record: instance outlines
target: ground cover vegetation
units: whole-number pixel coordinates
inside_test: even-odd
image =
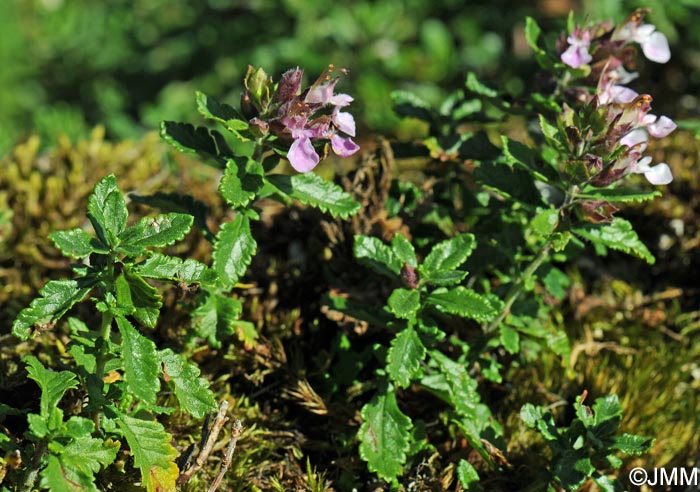
[[[350,64],[318,66],[322,54],[311,50],[285,69],[264,50],[285,47],[285,40],[255,44],[242,67],[237,55],[196,80],[190,104],[152,103],[156,88],[133,99],[91,86],[106,105],[84,115],[77,100],[19,118],[21,97],[5,118],[34,125],[41,136],[28,137],[4,156],[0,176],[1,382],[0,487],[6,491],[174,490],[624,490],[632,467],[693,466],[698,448],[698,348],[692,341],[699,321],[695,278],[697,157],[700,150],[693,121],[659,113],[654,88],[663,85],[643,75],[673,61],[674,19],[693,12],[686,3],[653,11],[618,2],[587,5],[610,19],[571,11],[566,19],[541,22],[524,12],[514,39],[517,57],[476,26],[471,31],[498,61],[532,58],[538,67],[525,78],[515,65],[496,78],[488,75],[500,65],[469,67],[470,50],[453,51],[452,32],[442,21],[422,22],[414,49],[393,46],[398,58],[348,56]],[[190,41],[186,23],[227,7],[215,2],[199,8],[182,1],[138,42],[151,47],[139,69],[169,76],[154,40],[172,39],[165,51],[210,50],[217,26]],[[336,30],[349,18],[368,29],[382,8],[416,22],[397,2],[338,8],[319,18],[313,4],[301,13]],[[158,114],[160,134],[112,144],[101,126],[83,139],[88,118],[103,120],[111,137],[137,135]],[[81,11],[44,1],[37,24],[56,22],[55,11],[79,23]],[[110,56],[83,60],[96,72],[124,64],[120,47]],[[272,15],[264,2],[244,8],[257,16]],[[89,83],[114,89],[115,79],[95,77]],[[345,42],[367,42],[345,25]],[[132,15],[153,16],[146,1]],[[443,14],[457,9],[447,2],[436,7]],[[140,23],[116,22],[125,33]],[[5,135],[8,148],[23,131]],[[11,14],[22,18],[24,7],[15,3]],[[692,96],[679,103],[692,114]],[[424,72],[405,76],[424,60]],[[471,22],[461,13],[452,22]]]

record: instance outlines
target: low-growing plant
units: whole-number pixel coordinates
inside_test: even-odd
[[[590,478],[603,490],[612,492],[618,489],[605,471],[609,469],[617,469],[623,464],[617,454],[637,455],[648,452],[653,442],[651,439],[625,433],[617,433],[621,420],[622,409],[616,395],[596,399],[591,408],[583,404],[586,395],[578,396],[573,406],[576,417],[567,428],[558,427],[551,412],[545,408],[527,404],[521,410],[521,417],[527,426],[536,430],[546,441],[552,452],[549,468],[542,473],[543,477],[538,490],[556,490],[557,486],[569,491],[576,491]]]
[[[387,215],[401,218],[403,228],[384,239],[354,230],[353,258],[344,258],[358,287],[373,294],[373,302],[332,291],[325,297],[329,307],[356,319],[364,317],[375,341],[364,352],[346,350],[346,359],[325,376],[333,391],[355,384],[361,405],[357,437],[344,442],[357,447],[369,470],[398,489],[402,475],[426,454],[438,451],[433,435],[461,436],[473,455],[448,458],[463,489],[473,490],[484,474],[504,473],[509,467],[500,424],[494,417],[484,390],[503,381],[503,369],[515,361],[525,363],[544,349],[566,356],[570,350],[566,333],[551,321],[570,281],[558,266],[583,254],[588,243],[602,256],[613,249],[653,263],[654,259],[629,222],[615,215],[620,203],[649,200],[660,194],[622,185],[632,174],[643,174],[653,185],[671,182],[670,167],[643,156],[650,136],[662,139],[676,127],[671,119],[650,114],[651,96],[628,89],[636,42],[651,61],[664,62],[670,55],[665,37],[642,20],[646,11],[638,10],[618,26],[602,23],[577,24],[570,15],[566,33],[545,35],[531,18],[526,21],[525,36],[543,72],[544,85],[520,101],[491,88],[469,73],[464,87],[435,109],[409,92],[395,93],[397,114],[426,121],[429,133],[409,151],[412,157],[429,155],[430,188],[394,178],[385,206]],[[100,180],[89,200],[88,213],[94,236],[79,228],[50,234],[57,248],[76,261],[73,280],[51,280],[15,321],[12,332],[22,340],[51,327],[77,303],[90,298],[101,317],[96,329],[89,321],[69,318],[69,361],[56,373],[33,356],[25,358],[30,376],[42,389],[39,413],[28,414],[28,435],[2,437],[5,450],[21,449],[29,464],[14,479],[16,490],[29,491],[35,484],[56,492],[77,483],[81,490],[96,490],[95,473],[113,463],[125,439],[146,490],[174,490],[179,471],[167,432],[153,416],[170,412],[175,405],[197,419],[216,409],[214,396],[198,367],[170,349],[161,349],[139,330],[157,327],[162,294],[146,280],[175,283],[187,291],[198,289],[189,339],[220,348],[236,330],[247,347],[257,344],[256,326],[240,318],[244,304],[235,296],[259,247],[253,231],[265,200],[296,202],[328,212],[339,222],[361,211],[351,191],[310,172],[332,152],[345,158],[357,153],[355,119],[345,109],[354,99],[334,90],[345,70],[331,66],[305,89],[302,69],[289,69],[276,84],[262,69],[248,68],[239,109],[197,92],[197,111],[224,130],[165,121],[160,136],[180,151],[197,154],[222,172],[218,190],[230,209],[222,223],[212,225],[207,204],[180,194],[132,195],[132,199],[167,211],[127,227],[127,206],[113,175]],[[614,481],[604,470],[622,465],[612,452],[642,453],[651,441],[627,434],[616,435],[622,409],[614,396],[598,399],[590,411],[579,398],[574,406],[577,417],[567,429],[556,428],[552,415],[529,404],[520,412],[526,425],[537,428],[552,445],[551,464],[542,485],[575,490],[591,479],[605,490],[614,490]],[[181,241],[194,223],[214,246],[210,265],[151,251]],[[430,424],[407,403],[419,394],[437,402]],[[522,122],[526,142],[493,132],[514,121]],[[308,487],[320,489],[322,480],[308,463]],[[78,394],[72,410],[58,406],[70,391]],[[173,388],[174,399],[161,391],[161,379]],[[367,275],[353,263],[368,267],[383,279]],[[339,344],[350,344],[349,338],[338,335]],[[281,170],[285,158],[294,170]]]

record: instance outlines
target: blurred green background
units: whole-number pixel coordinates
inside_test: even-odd
[[[615,0],[525,0],[521,1],[425,0],[384,0],[339,2],[313,0],[0,0],[0,156],[32,132],[40,135],[44,146],[53,144],[62,132],[73,140],[85,136],[95,124],[105,125],[108,139],[133,138],[156,128],[161,119],[196,120],[192,93],[198,89],[237,104],[247,63],[263,67],[276,78],[287,68],[298,65],[306,69],[309,79],[330,63],[350,69],[350,78],[342,83],[341,89],[355,96],[354,111],[362,129],[387,133],[401,131],[387,95],[396,88],[414,90],[427,100],[439,100],[445,92],[462,85],[468,69],[516,94],[528,89],[534,66],[521,34],[526,14],[534,16],[545,28],[561,28],[570,9],[588,13],[592,19],[621,19],[637,6],[652,7],[651,21],[670,38],[674,55],[671,64],[648,71],[652,80],[686,96],[666,102],[657,100],[666,114],[691,115],[697,112],[697,90],[700,84],[700,0],[649,1]]]

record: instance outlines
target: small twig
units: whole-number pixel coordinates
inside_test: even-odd
[[[208,434],[206,442],[202,447],[193,465],[181,473],[177,480],[177,484],[181,485],[187,482],[195,473],[201,469],[209,456],[216,442],[219,433],[224,425],[228,420],[227,413],[229,404],[227,400],[221,402],[217,415]],[[206,426],[204,431],[206,434]]]
[[[243,427],[240,420],[236,419],[232,426],[232,435],[226,450],[225,456],[222,461],[220,469],[215,479],[209,487],[208,492],[215,492],[222,480],[230,465],[236,446],[237,442],[243,431]]]

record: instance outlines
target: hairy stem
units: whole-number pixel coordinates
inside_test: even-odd
[[[108,342],[109,342],[113,317],[112,313],[103,313],[97,346],[99,352],[98,353],[96,359],[96,367],[95,374],[98,381],[102,382],[104,377],[104,372],[107,359]],[[102,412],[96,411],[93,417],[96,429],[99,429],[101,413]]]
[[[36,482],[40,471],[42,468],[42,463],[47,452],[47,444],[45,440],[42,440],[37,443],[29,466],[25,473],[21,484],[18,489],[19,492],[31,492],[34,488]]]

